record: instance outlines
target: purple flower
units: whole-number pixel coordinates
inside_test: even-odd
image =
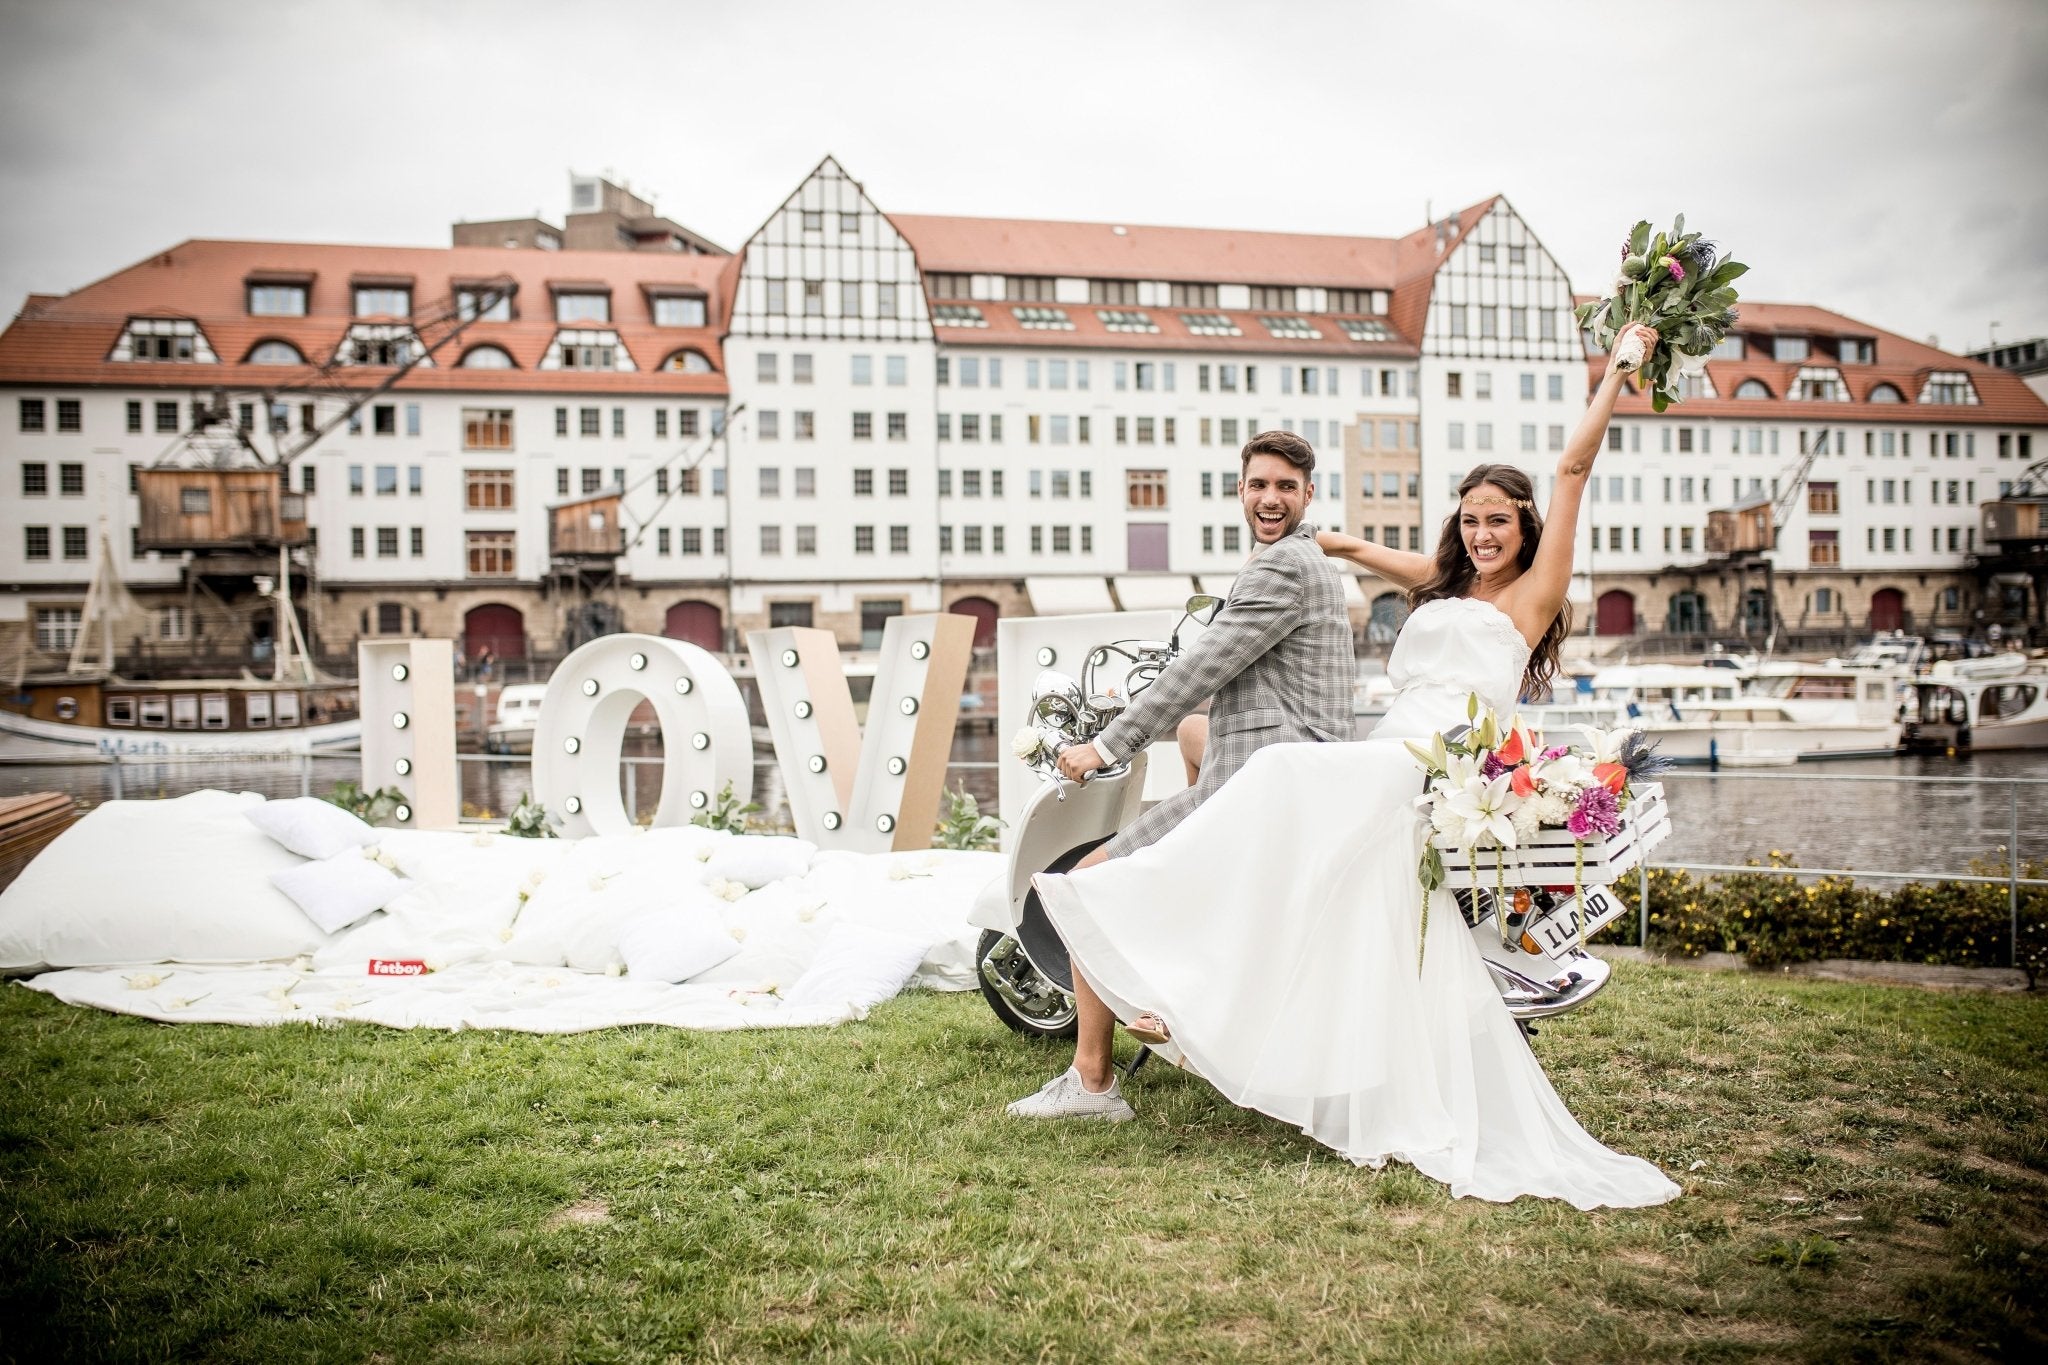
[[[1665,255],[1659,259],[1659,263],[1667,268],[1673,279],[1680,280],[1685,279],[1685,271],[1682,264],[1675,256]]]
[[[1564,756],[1570,752],[1569,745],[1557,745],[1544,749],[1540,756],[1543,761],[1550,761]]]
[[[1584,839],[1595,835],[1610,836],[1618,832],[1621,823],[1617,797],[1602,784],[1585,788],[1579,795],[1565,828],[1576,839]]]
[[[1503,762],[1496,752],[1490,751],[1486,754],[1481,766],[1481,774],[1486,780],[1490,781],[1498,777],[1509,769],[1509,765]]]

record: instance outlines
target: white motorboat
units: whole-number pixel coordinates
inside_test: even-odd
[[[1605,669],[1591,680],[1594,699],[1617,704],[1674,763],[1728,763],[1732,766],[1783,766],[1800,760],[1888,754],[1897,750],[1901,732],[1895,693],[1905,679],[1900,670],[1797,663],[1767,663],[1745,670],[1714,666],[1637,665]]]
[[[2048,747],[2048,662],[2013,651],[1985,658],[1938,663],[1912,686],[1906,709],[1906,741],[1910,747],[1941,750],[2010,750]]]
[[[504,687],[498,697],[496,718],[487,729],[487,744],[491,752],[505,754],[527,754],[531,752],[535,724],[548,689],[546,684],[519,684]]]

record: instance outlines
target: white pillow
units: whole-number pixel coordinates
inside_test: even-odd
[[[47,967],[111,966],[175,961],[193,964],[285,960],[319,949],[327,940],[292,901],[268,882],[270,873],[301,865],[301,860],[255,828],[245,814],[263,802],[259,795],[205,791],[170,800],[106,802],[86,815],[43,850],[0,896],[0,972],[39,971]]]
[[[269,881],[293,900],[320,929],[330,934],[339,932],[385,906],[414,885],[356,848],[271,874]]]
[[[516,919],[510,938],[490,955],[493,959],[538,966],[567,966],[588,971],[602,971],[620,962],[618,939],[624,924],[644,912],[662,910],[703,912],[715,903],[697,879],[703,866],[690,851],[703,841],[685,837],[664,838],[652,833],[590,837],[568,842],[568,854],[532,893]]]
[[[375,829],[356,815],[328,801],[312,797],[271,800],[246,812],[249,821],[284,847],[304,857],[319,860],[372,843],[379,837]]]
[[[742,836],[718,844],[704,867],[704,881],[720,880],[735,881],[755,889],[785,878],[805,875],[818,851],[815,844],[788,836]]]
[[[830,929],[818,947],[813,963],[784,995],[789,1005],[851,1006],[860,1012],[897,994],[917,970],[929,946],[926,940],[841,922]]]
[[[718,965],[739,952],[740,945],[722,925],[690,912],[668,910],[641,914],[625,924],[619,933],[618,950],[629,976],[636,980],[679,983]]]

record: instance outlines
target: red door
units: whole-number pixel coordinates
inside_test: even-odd
[[[497,660],[525,659],[526,655],[526,639],[523,627],[523,615],[517,608],[502,604],[488,604],[470,609],[465,615],[463,648],[466,658],[473,661],[479,658],[483,649],[487,647]]]
[[[724,649],[722,615],[716,604],[695,600],[688,600],[671,605],[666,614],[664,632],[667,637],[686,641],[709,651],[718,652]]]
[[[1884,588],[1873,593],[1871,609],[1871,628],[1875,631],[1902,630],[1904,622],[1904,607],[1903,592],[1893,588]]]
[[[947,608],[950,613],[973,616],[976,622],[973,647],[978,649],[994,647],[1000,610],[994,602],[985,598],[976,596],[959,598]]]
[[[1627,636],[1635,633],[1636,615],[1634,596],[1627,591],[1615,589],[1601,594],[1597,602],[1597,633],[1602,636]]]

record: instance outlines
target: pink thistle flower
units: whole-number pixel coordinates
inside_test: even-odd
[[[1581,791],[1565,827],[1575,839],[1584,839],[1595,835],[1610,836],[1618,832],[1620,825],[1619,804],[1614,794],[1603,785],[1596,785]]]

